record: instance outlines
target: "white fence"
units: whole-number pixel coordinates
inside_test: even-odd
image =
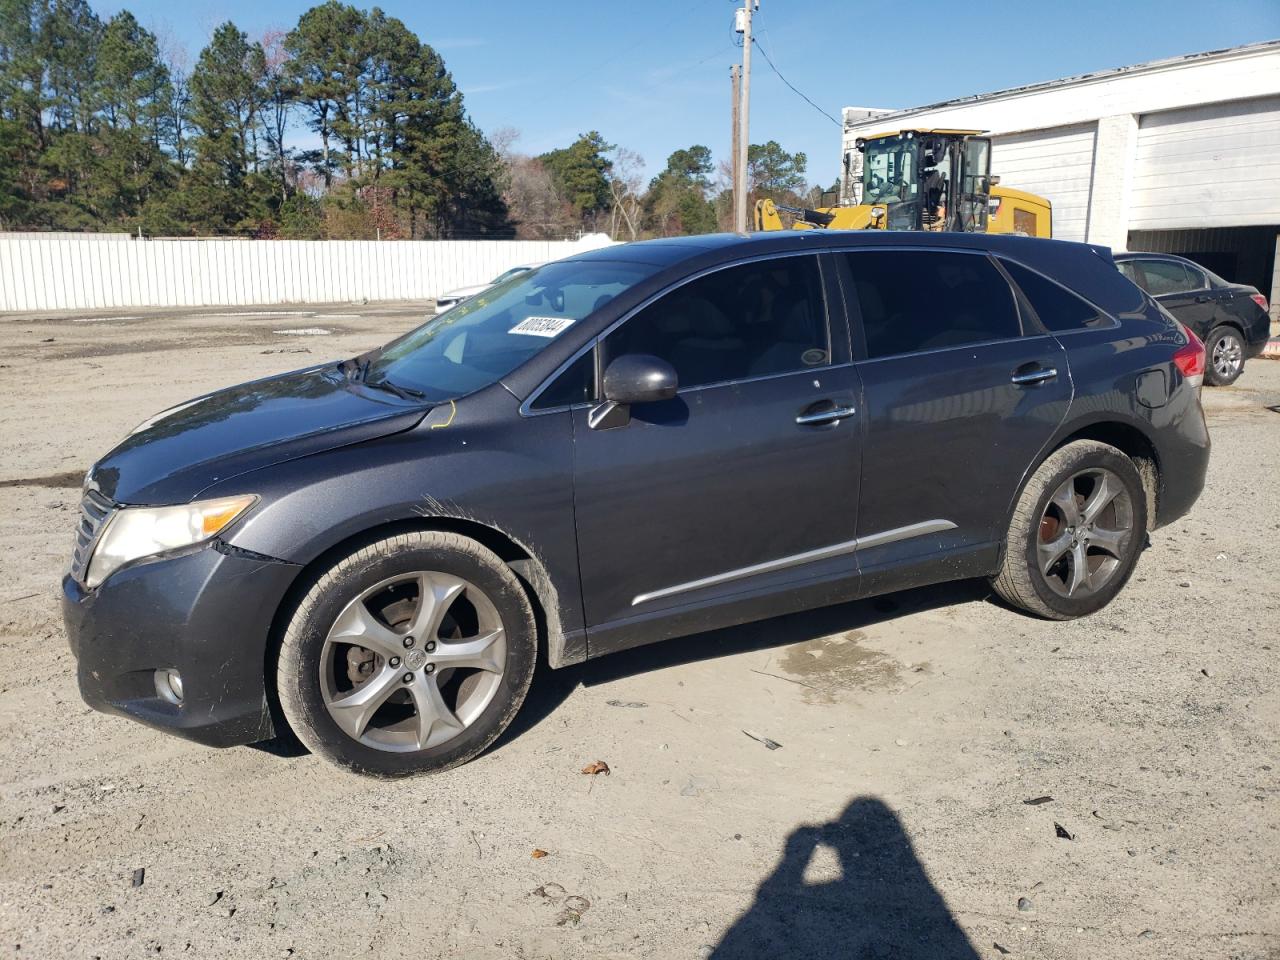
[[[229,239],[187,239],[135,240],[125,235],[26,234],[0,234],[0,311],[265,304],[432,298],[455,287],[485,282],[511,266],[557,259],[612,242],[602,235],[590,235],[576,241],[264,241]]]

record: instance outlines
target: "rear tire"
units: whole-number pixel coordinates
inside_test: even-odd
[[[1219,326],[1211,331],[1205,344],[1206,356],[1205,382],[1214,386],[1226,386],[1235,382],[1242,373],[1245,361],[1245,344],[1241,333],[1232,326]]]
[[[1116,448],[1092,440],[1074,441],[1051,454],[1035,472],[1022,492],[1011,520],[1002,567],[992,583],[998,594],[1009,604],[1049,619],[1066,620],[1091,614],[1109,603],[1129,579],[1145,541],[1147,528],[1147,496],[1135,463]]]
[[[277,684],[281,709],[296,735],[311,752],[355,772],[380,778],[443,771],[476,757],[506,729],[525,698],[536,664],[536,627],[529,600],[515,575],[492,551],[461,535],[436,531],[417,531],[384,538],[357,550],[320,574],[302,599],[288,624],[277,662]]]

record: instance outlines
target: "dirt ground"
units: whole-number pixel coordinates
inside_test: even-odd
[[[150,413],[217,386],[358,352],[415,324],[427,305],[147,311],[74,317],[0,316],[0,739],[0,956],[27,958],[505,957],[1263,958],[1280,956],[1280,675],[1275,647],[1280,643],[1280,362],[1253,362],[1235,388],[1204,391],[1215,444],[1207,490],[1192,515],[1154,534],[1132,583],[1106,611],[1078,623],[1043,623],[996,605],[983,582],[906,593],[637,650],[538,678],[517,727],[484,757],[448,774],[385,784],[347,776],[311,757],[249,748],[213,751],[90,710],[80,701],[56,603],[85,468]],[[609,777],[578,772],[597,758],[613,768]],[[770,750],[744,730],[782,745]]]

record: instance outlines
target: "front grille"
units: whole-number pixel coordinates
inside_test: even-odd
[[[71,567],[72,576],[83,584],[93,549],[107,521],[116,508],[112,501],[95,491],[87,489],[81,502]]]

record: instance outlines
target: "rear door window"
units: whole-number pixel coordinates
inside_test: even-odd
[[[1145,259],[1136,261],[1140,268],[1146,284],[1138,280],[1139,286],[1143,286],[1150,295],[1155,296],[1188,292],[1202,286],[1183,265],[1174,261]]]
[[[643,309],[607,338],[607,359],[630,353],[652,354],[666,360],[676,369],[680,388],[774,375],[830,364],[830,345],[821,278],[815,254],[761,260],[719,270],[684,284]]]
[[[960,346],[971,343],[1017,338],[1022,332],[1012,290],[1002,274],[985,255],[952,252],[895,250],[891,251],[858,251],[845,254],[856,294],[868,356],[874,358]]]
[[[1011,261],[1000,260],[1020,289],[1044,326],[1051,331],[1065,331],[1092,327],[1105,320],[1105,316],[1095,307],[1075,294],[1033,270]]]

